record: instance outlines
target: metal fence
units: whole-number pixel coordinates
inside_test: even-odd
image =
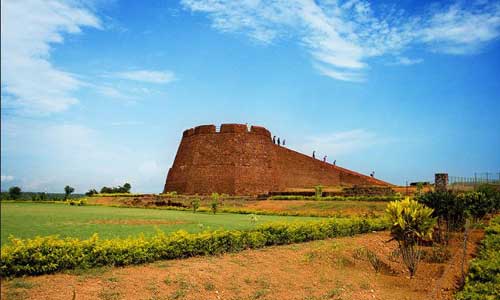
[[[449,176],[449,185],[475,186],[475,185],[487,183],[496,184],[500,184],[500,172],[496,173],[485,172],[481,173],[474,173],[474,176],[470,177],[453,176]]]

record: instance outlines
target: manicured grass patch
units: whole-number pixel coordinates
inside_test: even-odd
[[[72,237],[82,239],[90,238],[94,233],[98,233],[102,239],[121,238],[143,234],[147,236],[153,236],[157,229],[167,232],[173,232],[181,229],[193,233],[209,230],[227,229],[225,230],[245,230],[254,228],[259,224],[270,222],[288,222],[314,220],[321,220],[317,218],[278,216],[259,216],[257,222],[253,222],[249,215],[235,214],[223,214],[193,213],[189,211],[160,210],[131,208],[122,208],[99,206],[71,206],[64,204],[14,203],[1,203],[1,237],[3,245],[8,242],[8,236],[12,234],[19,238],[32,238],[36,236],[58,235],[62,237]]]

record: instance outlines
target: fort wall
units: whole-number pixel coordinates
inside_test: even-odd
[[[223,124],[218,132],[215,125],[204,125],[185,130],[173,164],[168,173],[165,185],[164,192],[174,191],[184,194],[209,194],[213,192],[224,193],[234,195],[254,195],[300,187],[311,187],[319,184],[331,186],[336,185],[390,185],[385,182],[336,166],[323,162],[287,148],[276,145],[272,142],[271,133],[263,127],[257,126],[248,127],[243,124]]]

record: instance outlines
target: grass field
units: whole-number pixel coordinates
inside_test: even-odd
[[[138,235],[142,233],[147,236],[155,233],[157,228],[165,232],[172,232],[182,229],[192,233],[206,230],[229,229],[249,229],[263,223],[279,221],[293,222],[299,220],[309,221],[314,220],[320,220],[320,218],[276,216],[270,216],[258,215],[258,222],[252,222],[249,215],[219,213],[215,215],[204,213],[194,213],[186,211],[178,211],[134,208],[122,208],[99,206],[71,206],[63,204],[15,203],[1,203],[1,244],[7,243],[9,234],[19,238],[29,238],[56,234],[62,237],[68,237],[87,238],[97,232],[101,238],[118,238]]]

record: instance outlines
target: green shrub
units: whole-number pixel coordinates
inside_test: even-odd
[[[477,257],[472,260],[466,280],[462,291],[458,292],[455,297],[458,300],[481,300],[479,299],[491,300],[500,298],[500,216],[497,216],[485,230],[486,234],[485,238],[481,243],[480,249]]]
[[[64,200],[67,200],[72,193],[73,193],[75,189],[72,187],[68,185],[64,187],[65,196]]]
[[[442,234],[444,230],[443,226],[446,226],[446,234],[443,240],[448,241],[450,231],[457,231],[462,230],[468,217],[472,217],[476,222],[488,213],[495,211],[496,203],[495,194],[496,190],[487,188],[480,188],[477,190],[484,190],[485,193],[479,191],[456,194],[452,192],[448,191],[443,192],[439,191],[426,193],[417,197],[417,200],[425,205],[434,209],[433,216],[438,218],[438,223],[437,242],[443,239]]]
[[[72,206],[82,206],[87,205],[87,199],[85,198],[81,198],[83,199],[75,200],[70,200],[66,201],[66,203]]]
[[[389,218],[391,225],[391,237],[398,242],[399,249],[404,263],[407,267],[411,278],[416,272],[422,251],[419,248],[420,241],[430,239],[432,235],[433,227],[436,220],[431,216],[434,210],[414,200],[407,198],[401,201],[390,202],[387,207],[386,212]]]
[[[417,197],[417,201],[434,210],[432,216],[437,218],[438,231],[435,239],[439,242],[449,240],[450,232],[453,231],[461,230],[465,224],[466,216],[466,210],[465,203],[462,198],[458,198],[455,194],[449,191],[432,191],[423,194]]]
[[[107,193],[111,194],[116,193],[130,193],[131,187],[130,183],[126,183],[122,186],[114,187],[109,187],[105,186],[101,188],[100,193],[103,194]]]
[[[17,186],[12,186],[14,187],[10,187],[8,191],[10,199],[15,200],[16,200],[21,197],[22,192],[21,188]]]
[[[467,192],[457,195],[458,201],[463,202],[467,212],[474,220],[476,222],[494,209],[494,203],[491,198],[487,197],[481,192]]]
[[[192,207],[193,213],[197,213],[196,212],[200,206],[200,199],[196,198],[191,201],[191,205]]]
[[[216,214],[219,204],[219,200],[220,196],[218,193],[212,193],[211,196],[212,200],[210,204],[210,207],[213,214]]]
[[[315,191],[315,197],[316,199],[320,199],[322,197],[323,193],[323,187],[320,185],[314,187]]]
[[[45,274],[67,269],[96,267],[105,265],[118,266],[150,262],[161,259],[170,259],[187,257],[199,255],[208,255],[239,251],[251,248],[260,248],[266,246],[296,243],[341,236],[348,236],[387,228],[387,223],[379,219],[370,220],[366,219],[333,219],[327,221],[313,222],[265,224],[248,231],[221,231],[192,234],[181,231],[168,235],[160,231],[154,236],[150,238],[140,237],[123,239],[101,240],[97,234],[86,240],[81,240],[69,238],[63,240],[53,236],[23,240],[10,237],[11,243],[1,248],[1,254],[0,277]]]
[[[89,191],[85,193],[85,195],[90,197],[94,195],[98,194],[97,190],[93,189],[89,189]]]
[[[215,215],[217,211],[218,207],[218,203],[217,201],[213,201],[210,203],[210,207],[213,214]]]
[[[493,209],[499,212],[500,208],[500,187],[499,185],[487,184],[483,184],[478,186],[475,190],[484,194],[493,204]]]

